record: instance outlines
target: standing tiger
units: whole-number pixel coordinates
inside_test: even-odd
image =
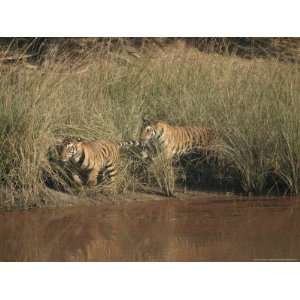
[[[141,144],[137,141],[125,141],[117,143],[107,140],[102,140],[84,141],[80,139],[72,138],[65,138],[61,144],[61,149],[60,153],[61,161],[66,164],[69,164],[72,169],[73,180],[81,185],[84,184],[91,186],[95,186],[98,182],[98,176],[101,175],[106,179],[110,179],[110,184],[114,184],[115,177],[118,173],[120,154],[120,150],[133,146],[137,147]]]
[[[154,150],[158,150],[163,153],[166,159],[170,159],[195,150],[201,150],[208,149],[212,144],[215,139],[215,134],[213,130],[209,128],[199,127],[182,127],[172,126],[165,122],[161,121],[148,120],[144,118],[140,136],[140,142],[147,151],[142,152],[145,158]]]

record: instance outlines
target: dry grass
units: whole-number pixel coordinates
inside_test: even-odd
[[[150,165],[148,169],[149,174],[157,185],[158,185],[162,192],[167,196],[174,196],[176,176],[176,171],[171,160],[165,158],[162,152],[158,155],[157,155]]]
[[[232,56],[205,54],[191,48],[171,47],[145,53],[138,59],[122,49],[113,52],[99,51],[90,53],[81,59],[60,61],[49,56],[40,68],[30,69],[18,64],[8,69],[0,68],[0,179],[2,190],[10,190],[10,196],[3,199],[1,204],[7,206],[30,207],[36,205],[44,205],[48,196],[41,169],[51,171],[47,155],[48,149],[59,135],[71,135],[86,138],[106,138],[114,140],[138,138],[142,114],[168,121],[173,124],[184,125],[209,126],[215,128],[218,133],[220,141],[219,152],[230,167],[231,175],[241,190],[247,193],[266,193],[276,191],[283,193],[299,194],[300,180],[299,166],[300,154],[300,98],[300,83],[299,68],[297,64],[283,64],[274,60],[245,60]],[[163,167],[161,171],[155,170],[157,182],[166,194],[172,194],[174,189],[173,171],[167,172],[168,168]],[[129,170],[133,165],[125,167],[121,191],[136,188],[138,180]],[[134,162],[134,168],[138,169],[138,162]]]

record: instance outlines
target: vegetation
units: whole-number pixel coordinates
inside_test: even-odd
[[[300,80],[298,64],[286,64],[273,59],[243,59],[233,55],[223,55],[203,53],[192,47],[187,47],[181,42],[167,47],[143,50],[139,55],[133,55],[121,47],[111,52],[105,48],[85,53],[84,57],[70,58],[59,58],[50,51],[42,64],[31,68],[22,63],[0,66],[0,185],[6,196],[0,198],[1,206],[12,207],[28,207],[47,204],[50,195],[45,183],[44,173],[55,175],[48,160],[48,148],[55,143],[57,136],[70,135],[86,138],[105,138],[116,140],[138,138],[143,114],[183,126],[210,126],[216,130],[219,138],[217,147],[218,163],[212,167],[221,179],[221,185],[229,180],[235,188],[246,193],[286,193],[299,195],[300,191]],[[122,169],[122,191],[136,189],[138,181],[142,184],[154,181],[145,178],[152,175],[163,191],[168,194],[173,194],[176,171],[163,163],[146,167],[150,170],[146,173],[142,161],[129,159]]]

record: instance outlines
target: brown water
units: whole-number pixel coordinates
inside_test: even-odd
[[[149,201],[63,209],[48,210],[42,209],[25,212],[0,213],[0,261],[202,261],[213,260],[222,261],[227,260],[234,261],[247,260],[300,260],[300,200],[290,199],[242,200],[244,201],[227,200],[225,196],[224,199],[174,200]]]

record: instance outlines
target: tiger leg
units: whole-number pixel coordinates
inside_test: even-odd
[[[95,169],[92,169],[89,175],[87,183],[88,186],[96,186],[97,184],[97,179],[98,173],[99,173],[97,168],[93,168]]]
[[[116,192],[117,190],[117,186],[116,177],[118,172],[116,164],[112,162],[109,162],[106,167],[105,174],[105,178],[107,185],[107,186],[111,191]]]
[[[78,173],[73,173],[72,175],[73,183],[75,183],[75,184],[74,188],[75,187],[77,191],[82,192],[83,190],[84,182]]]
[[[81,179],[79,175],[77,174],[73,174],[73,176],[72,176],[75,183],[79,185],[79,186],[83,186],[81,185],[83,184]]]

